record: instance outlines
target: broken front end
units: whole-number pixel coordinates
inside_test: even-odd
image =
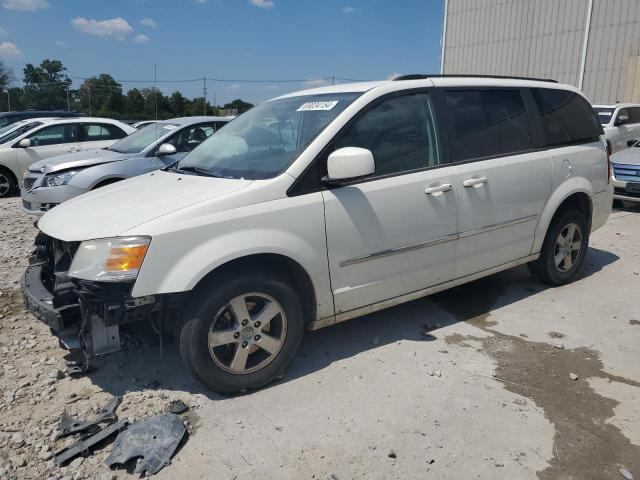
[[[35,240],[35,248],[28,267],[20,282],[26,307],[35,317],[50,327],[52,333],[58,337],[62,347],[71,350],[82,349],[87,360],[93,356],[109,353],[120,349],[120,326],[144,320],[149,321],[154,332],[158,334],[162,343],[163,326],[176,319],[180,298],[176,295],[159,295],[134,298],[130,295],[136,277],[129,278],[125,275],[97,277],[102,280],[91,280],[78,278],[81,274],[69,275],[76,255],[88,255],[78,249],[99,252],[105,246],[97,245],[85,245],[89,242],[66,242],[48,236],[40,231]],[[110,245],[109,255],[113,255],[113,251],[137,248],[129,246]],[[106,262],[112,261],[108,256]]]

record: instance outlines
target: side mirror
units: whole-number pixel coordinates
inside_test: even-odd
[[[31,146],[31,142],[30,139],[26,138],[24,138],[19,142],[19,146],[23,148],[27,148]]]
[[[628,115],[618,115],[615,121],[615,125],[623,125],[628,123],[629,122],[629,118]]]
[[[373,155],[371,151],[367,149],[356,147],[345,147],[335,151],[328,156],[327,167],[328,175],[326,179],[329,183],[360,178],[375,173],[375,164]]]
[[[167,143],[165,143],[159,146],[157,153],[157,156],[161,157],[164,156],[172,155],[178,152],[174,145]]]

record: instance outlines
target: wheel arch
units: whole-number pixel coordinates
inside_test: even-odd
[[[125,180],[125,178],[117,176],[110,176],[112,177],[108,177],[102,178],[93,184],[88,190],[92,190],[106,186],[120,181]]]
[[[585,179],[580,179],[576,178],[574,182],[566,182],[562,188],[553,193],[542,212],[537,226],[531,253],[536,253],[540,251],[548,229],[555,217],[570,209],[578,210],[584,214],[588,227],[588,231],[592,230],[593,210],[594,209],[591,186],[589,182]]]
[[[317,311],[317,299],[315,289],[311,277],[300,263],[288,256],[277,253],[257,253],[239,257],[229,260],[215,268],[198,281],[193,290],[196,293],[201,287],[212,281],[217,277],[239,272],[262,271],[266,270],[275,272],[277,276],[287,280],[300,296],[305,314],[305,321],[308,323],[316,319]]]

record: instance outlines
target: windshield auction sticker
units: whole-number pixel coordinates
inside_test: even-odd
[[[335,101],[327,101],[309,102],[305,103],[298,108],[297,111],[327,111],[333,109],[338,102],[337,100]]]

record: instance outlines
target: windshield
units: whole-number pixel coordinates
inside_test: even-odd
[[[159,122],[156,124],[152,124],[144,126],[135,132],[110,146],[108,149],[121,153],[129,154],[134,153],[140,153],[159,138],[168,134],[178,128],[178,125],[164,122]]]
[[[266,102],[241,115],[210,137],[197,148],[174,166],[173,170],[189,170],[198,174],[229,178],[260,179],[272,178],[285,170],[324,128],[328,125],[349,105],[358,97],[361,93],[341,93],[335,94],[310,95],[280,99]]]
[[[606,125],[610,123],[613,113],[615,109],[613,108],[607,108],[595,107],[594,110],[601,124],[602,125]]]
[[[22,125],[16,127],[16,124],[12,124],[0,129],[0,144],[3,144],[13,140],[21,135],[26,132],[38,126],[42,125],[42,122],[37,121],[35,122],[29,122]]]

